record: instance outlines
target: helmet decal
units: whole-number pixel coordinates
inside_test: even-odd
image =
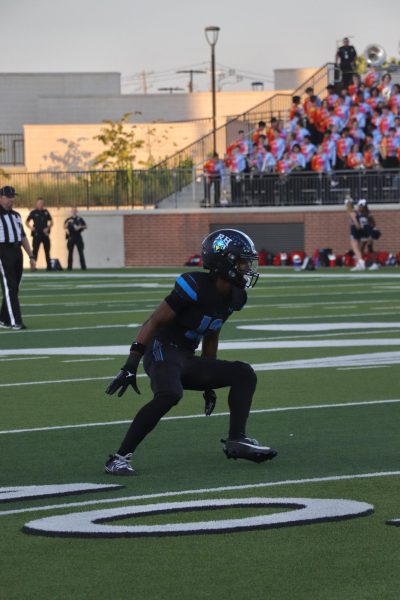
[[[213,246],[212,248],[214,253],[218,253],[222,252],[228,248],[230,242],[232,242],[232,239],[225,235],[221,233],[214,239]]]

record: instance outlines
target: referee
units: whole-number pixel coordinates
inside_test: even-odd
[[[29,256],[31,269],[35,271],[36,265],[29,242],[25,234],[20,214],[13,210],[13,204],[16,193],[14,187],[6,186],[0,189],[0,279],[3,296],[0,312],[0,327],[19,331],[26,328],[22,321],[21,311],[18,297],[19,287],[23,271],[23,259],[21,245]]]

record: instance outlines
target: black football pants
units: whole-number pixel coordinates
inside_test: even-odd
[[[152,400],[141,408],[135,417],[118,451],[122,455],[132,452],[170,409],[179,402],[183,395],[183,389],[203,391],[209,389],[230,388],[228,399],[230,414],[229,437],[236,438],[245,433],[246,424],[250,409],[257,380],[255,372],[249,364],[239,361],[231,361],[195,356],[189,352],[177,348],[171,345],[164,345],[154,339],[152,348],[148,350],[144,358],[144,368],[150,378],[152,391],[154,395]]]
[[[72,270],[73,262],[73,256],[74,248],[76,245],[79,255],[81,269],[84,270],[86,269],[86,264],[84,254],[84,243],[82,237],[75,239],[70,238],[67,243],[68,255],[68,270]]]
[[[18,297],[19,287],[23,271],[23,260],[21,247],[16,244],[0,244],[0,279],[3,298],[0,310],[0,320],[9,325],[22,324],[21,310]]]
[[[46,260],[47,270],[51,270],[50,253],[50,240],[49,236],[43,233],[38,234],[34,234],[32,241],[32,253],[36,262],[41,243],[43,245]]]

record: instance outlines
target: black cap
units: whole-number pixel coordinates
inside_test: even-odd
[[[14,187],[8,186],[6,186],[0,189],[0,196],[4,196],[10,198],[12,198],[18,195],[16,192]]]

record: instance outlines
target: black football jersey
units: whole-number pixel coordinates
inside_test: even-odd
[[[38,210],[40,209],[33,209],[29,214],[27,220],[29,223],[33,219],[34,226],[37,233],[42,232],[46,227],[47,229],[48,224],[52,219],[50,214],[47,209]]]
[[[190,272],[180,275],[176,280],[174,290],[164,299],[176,313],[176,318],[157,332],[156,337],[162,341],[174,343],[178,346],[195,351],[207,331],[219,331],[223,324],[235,310],[241,310],[247,301],[247,295],[245,290],[233,286],[231,294],[225,296],[218,292],[213,276],[207,272]]]

